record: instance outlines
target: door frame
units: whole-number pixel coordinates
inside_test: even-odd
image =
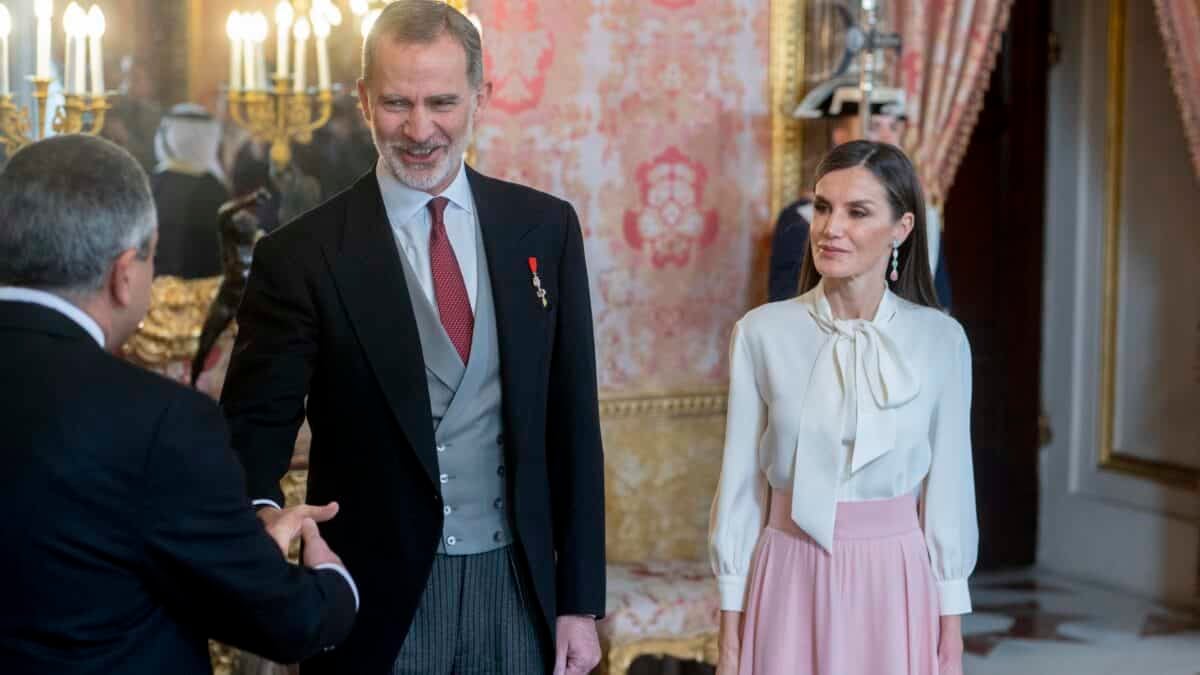
[[[1190,469],[1126,456],[1113,448],[1119,216],[1120,216],[1124,122],[1125,1],[1056,0],[1053,17],[1063,48],[1061,61],[1051,73],[1047,152],[1046,249],[1044,273],[1042,398],[1055,434],[1041,457],[1041,502],[1039,528],[1039,564],[1054,571],[1174,603],[1189,603],[1195,596],[1200,559],[1200,503]]]

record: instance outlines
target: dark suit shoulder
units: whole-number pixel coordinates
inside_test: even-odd
[[[365,197],[378,199],[377,191],[369,192],[375,180],[373,171],[321,203],[302,213],[259,240],[255,246],[255,256],[294,255],[303,251],[315,250],[323,244],[333,241],[341,230],[336,226],[345,220],[352,201]]]
[[[578,217],[571,203],[561,198],[528,186],[483,175],[469,169],[473,189],[476,193],[477,204],[481,201],[481,196],[486,204],[493,208],[500,204],[506,218],[519,218],[539,227],[551,226],[550,230],[543,230],[544,233],[553,233],[554,238],[562,238],[569,227],[573,225],[578,226]]]
[[[107,357],[96,367],[97,380],[122,383],[119,391],[125,392],[123,397],[107,397],[99,400],[109,400],[111,405],[123,408],[135,406],[140,410],[142,418],[148,423],[152,420],[161,420],[169,413],[178,419],[191,420],[205,420],[220,416],[219,408],[214,400],[206,394],[187,387],[164,376],[119,358]]]
[[[170,403],[180,399],[194,405],[206,403],[216,405],[210,397],[158,373],[147,369],[123,359],[108,355],[108,358],[103,359],[101,367],[110,370],[110,377],[123,379],[130,386],[135,387],[140,394],[148,398],[152,397]]]
[[[338,195],[298,216],[260,239],[255,245],[254,253],[256,257],[284,250],[294,253],[318,242],[330,234],[330,224],[344,216],[346,205],[343,195]]]
[[[503,195],[506,200],[510,200],[510,205],[516,207],[524,206],[532,209],[539,210],[559,211],[565,208],[572,208],[569,202],[553,195],[528,186],[480,174],[479,175],[490,184],[490,188]]]

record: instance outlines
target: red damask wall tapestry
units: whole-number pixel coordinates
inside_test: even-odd
[[[477,130],[478,165],[485,173],[533,186],[572,201],[583,222],[596,323],[600,388],[609,396],[689,391],[725,386],[728,338],[733,322],[762,296],[751,285],[755,243],[769,229],[770,115],[768,100],[769,3],[762,0],[607,0],[603,2],[548,2],[536,0],[492,0],[473,4],[483,23],[486,72],[495,84],[494,97]]]

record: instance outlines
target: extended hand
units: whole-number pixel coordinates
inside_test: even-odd
[[[320,535],[316,522],[307,518],[302,523],[301,532],[303,539],[303,565],[312,569],[324,564],[335,564],[344,568],[345,567],[340,558],[331,550],[326,542]]]
[[[553,675],[587,675],[600,663],[601,653],[595,619],[585,616],[561,616],[557,618],[556,660]]]
[[[309,518],[316,523],[325,522],[333,518],[337,513],[339,508],[337,502],[332,502],[323,506],[301,505],[280,510],[270,507],[259,508],[258,516],[265,526],[268,533],[279,547],[283,555],[287,557],[291,543],[296,537],[301,535],[302,526],[304,521]]]

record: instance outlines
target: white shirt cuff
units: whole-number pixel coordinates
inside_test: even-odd
[[[971,613],[972,609],[967,579],[939,581],[937,583],[940,601],[941,615],[958,615]]]
[[[274,500],[268,499],[256,499],[252,501],[252,507],[269,506],[273,507],[278,510],[282,510],[280,506]]]
[[[720,575],[717,579],[720,601],[720,610],[725,611],[743,611],[747,585],[747,577],[735,575]]]
[[[343,577],[349,585],[355,600],[356,612],[359,607],[359,593],[356,585],[348,571],[342,566],[335,563],[325,563],[316,566],[312,569],[317,570],[331,569],[335,571]]]

